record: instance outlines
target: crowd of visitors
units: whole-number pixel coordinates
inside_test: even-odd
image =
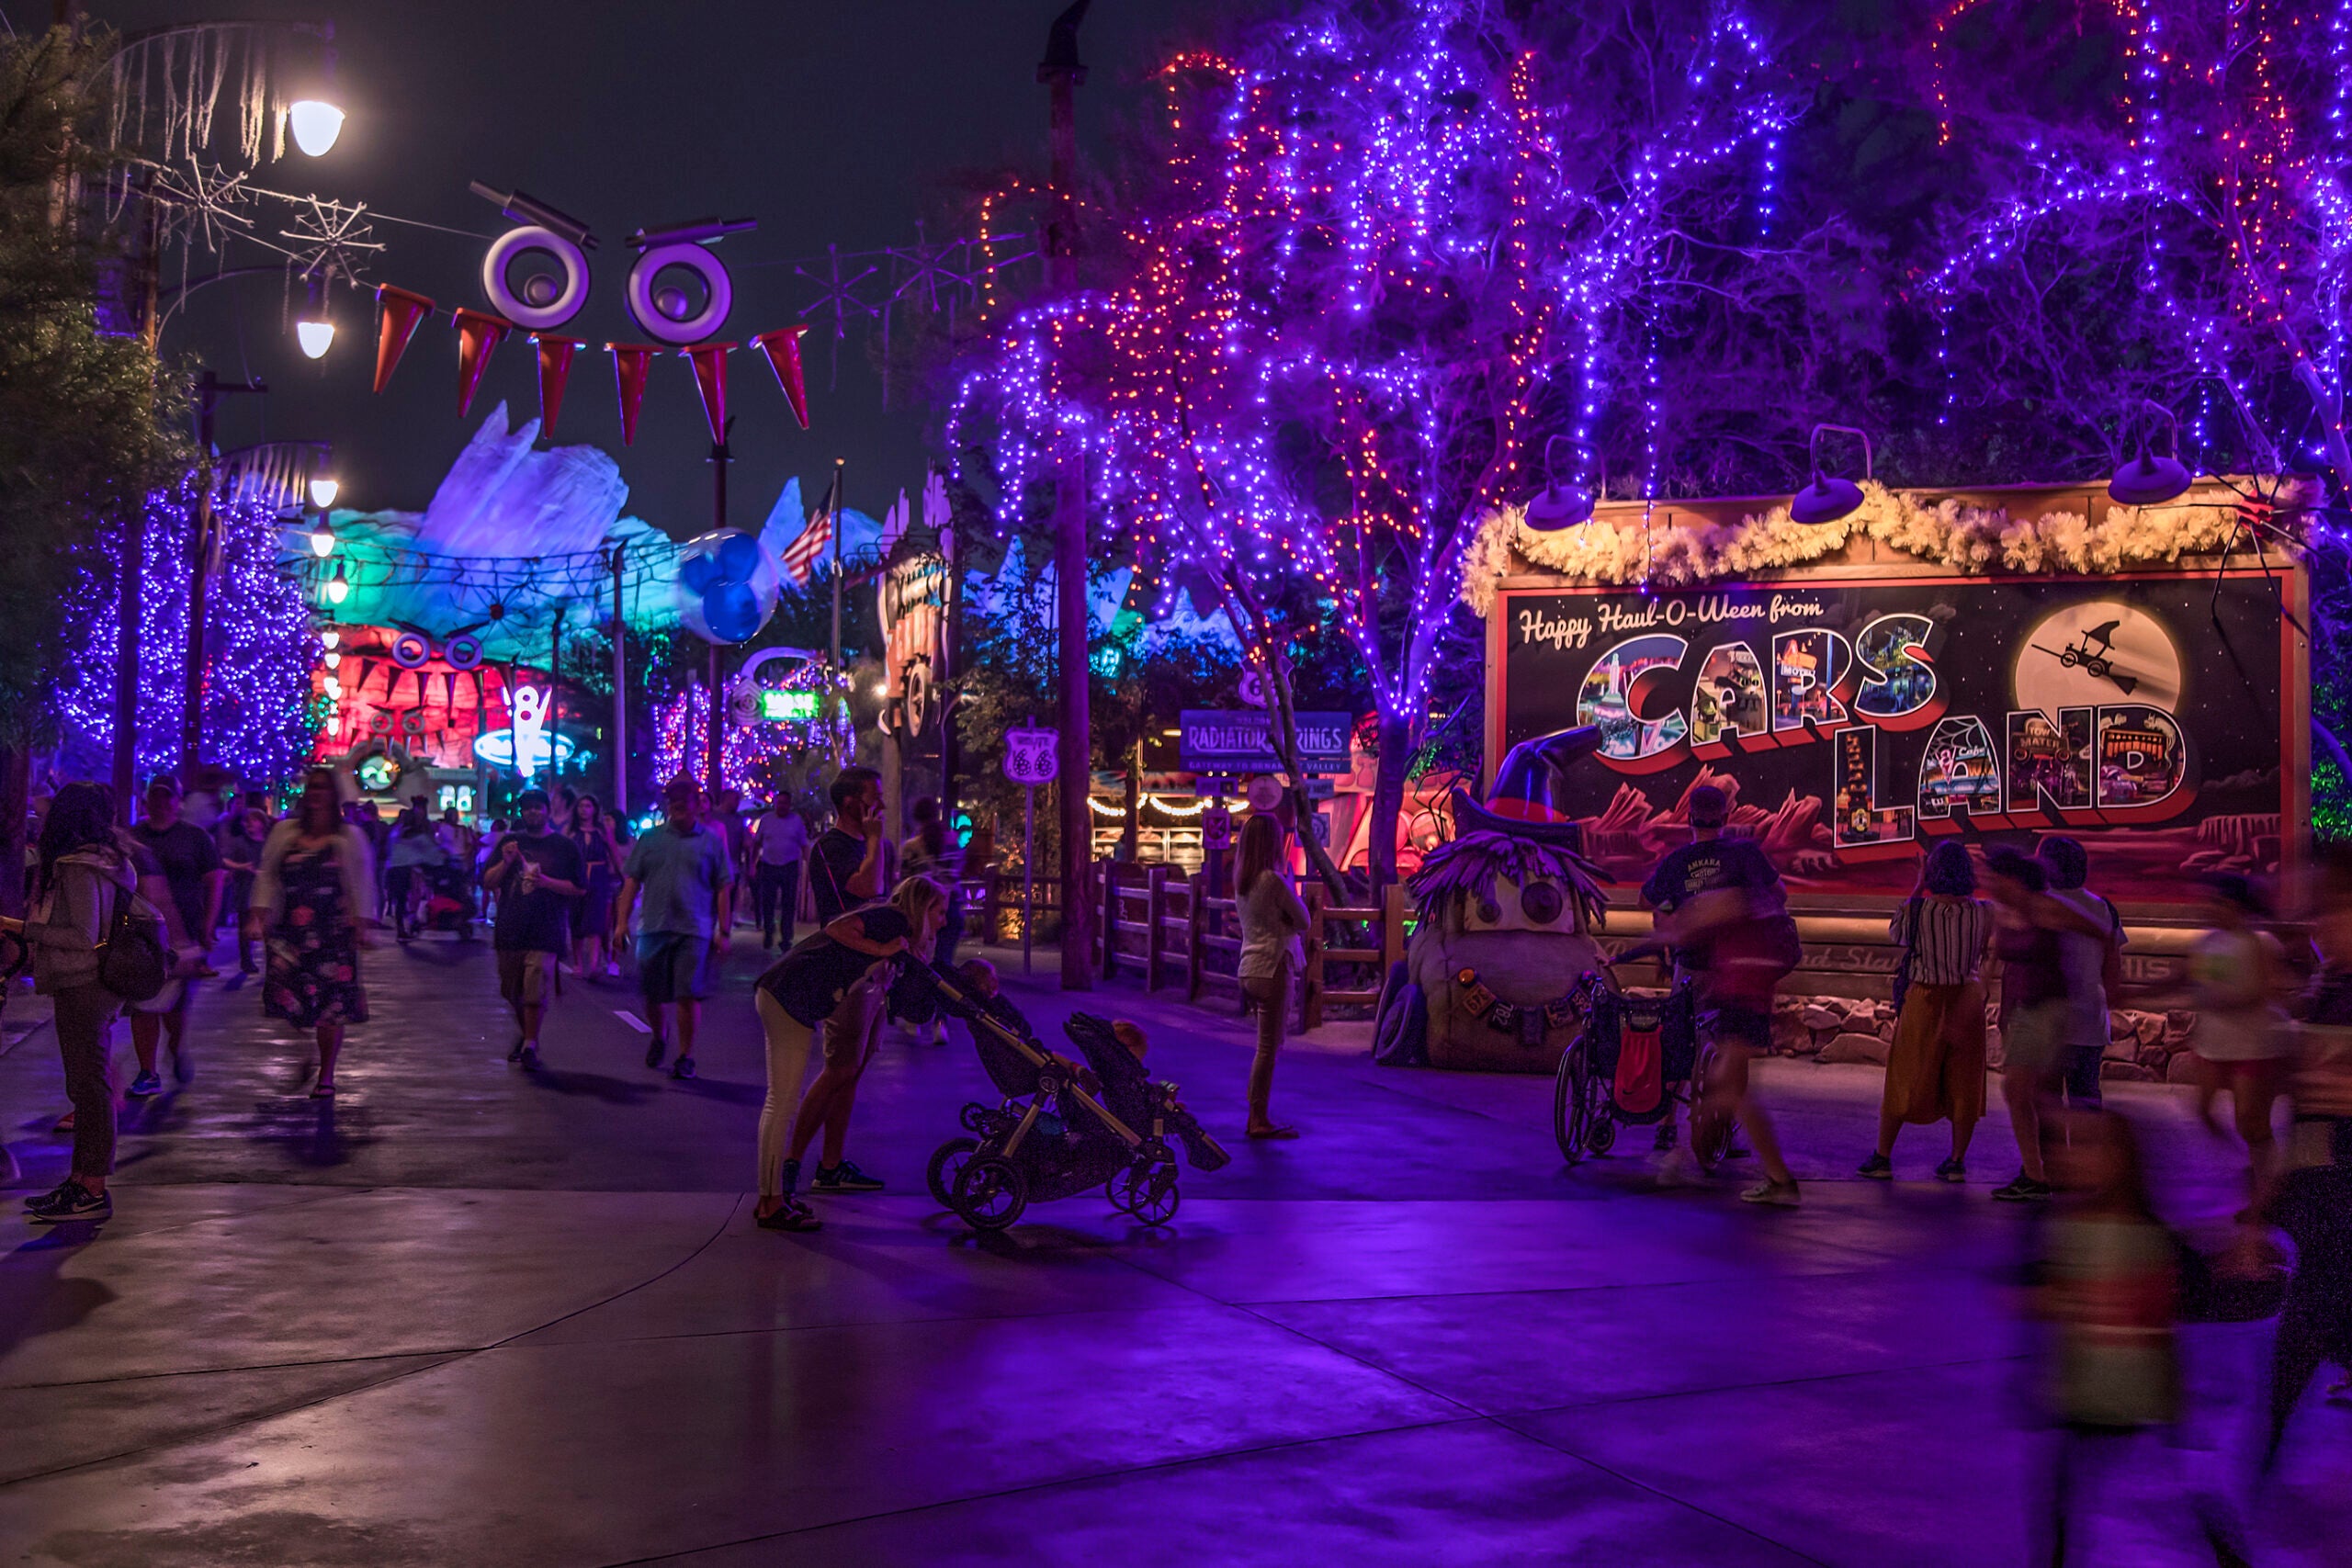
[[[127,1011],[136,1099],[194,1077],[187,1030],[225,925],[266,1016],[311,1038],[309,1094],[332,1099],[345,1028],[369,1017],[362,955],[379,922],[399,941],[488,923],[518,1067],[537,1068],[564,978],[614,978],[629,954],[644,1009],[647,1066],[691,1079],[714,961],[727,955],[741,887],[770,962],[752,989],[767,1066],[755,1171],[757,1224],[786,1233],[822,1228],[806,1195],[871,1193],[886,1184],[848,1156],[856,1093],[891,1016],[929,1040],[942,1025],[919,966],[953,966],[964,924],[963,845],[933,801],[913,804],[911,835],[889,844],[878,775],[845,766],[828,784],[829,822],[813,836],[798,800],[782,794],[748,817],[683,775],[663,786],[661,820],[630,839],[593,796],[524,788],[484,830],[413,800],[390,822],[351,802],[346,780],[314,768],[278,820],[259,801],[209,799],[202,818],[168,778],[151,783],[127,829],[106,785],[69,783],[48,801],[28,872],[28,917],[0,924],[52,1003],[74,1140],[67,1176],[25,1206],[34,1222],[100,1221],[111,1214],[116,1114],[110,1025]],[[2051,1336],[2045,1407],[2058,1437],[2040,1515],[2052,1561],[2061,1561],[2090,1467],[2103,1450],[2177,1423],[2183,1404],[2172,1326],[2229,1284],[2286,1275],[2262,1237],[2275,1226],[2295,1246],[2271,1380],[2264,1463],[2274,1462],[2296,1404],[2328,1362],[2352,1367],[2352,861],[2323,861],[2308,923],[2311,979],[2302,984],[2245,877],[2210,878],[2204,932],[2126,982],[2124,919],[2092,886],[2092,860],[2075,840],[2047,835],[2034,852],[1939,843],[1890,921],[1895,1017],[1872,1148],[1858,1174],[1891,1181],[1903,1127],[1950,1124],[1936,1178],[1960,1183],[1996,1071],[2020,1164],[1994,1199],[2047,1207],[2029,1301]],[[1675,982],[1691,987],[1713,1064],[1694,1100],[1690,1145],[1736,1122],[1762,1170],[1743,1199],[1793,1207],[1802,1196],[1749,1072],[1772,1049],[1775,991],[1801,957],[1781,878],[1756,844],[1730,833],[1724,792],[1702,784],[1685,800],[1691,838],[1667,853],[1641,890]],[[2100,1091],[2113,1004],[2191,1006],[2198,1115],[2245,1153],[2245,1242],[2219,1258],[2202,1258],[2156,1215],[2138,1137]],[[1293,886],[1287,829],[1272,813],[1245,821],[1234,858],[1239,985],[1259,1019],[1244,1130],[1254,1139],[1297,1138],[1272,1111],[1272,1081],[1311,917]],[[2234,1561],[2235,1523],[2217,1499],[2189,1484],[2216,1561]],[[1668,1183],[1703,1179],[1670,1118],[1657,1134]]]

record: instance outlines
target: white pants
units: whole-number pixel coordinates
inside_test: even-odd
[[[755,988],[755,1006],[765,1034],[767,1089],[758,1125],[758,1192],[763,1199],[782,1195],[782,1168],[799,1109],[805,1076],[813,1043],[813,1030],[792,1017],[765,988]]]

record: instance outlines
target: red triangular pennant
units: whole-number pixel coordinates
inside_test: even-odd
[[[379,310],[379,337],[373,390],[380,395],[420,321],[434,310],[433,300],[424,296],[390,285],[379,285],[376,291]]]
[[[531,340],[537,347],[538,376],[541,408],[541,437],[551,437],[563,397],[575,352],[584,344],[582,341],[545,333],[534,333]]]
[[[492,352],[514,329],[513,323],[492,314],[462,308],[454,310],[454,323],[460,338],[460,357],[458,389],[458,412],[461,418],[467,414]]]
[[[809,330],[805,323],[756,335],[751,342],[766,357],[802,429],[809,428],[808,408],[798,340]]]
[[[606,347],[614,355],[625,446],[632,444],[651,358],[666,350],[660,344],[607,343]]]
[[[734,343],[707,343],[680,351],[691,361],[714,446],[723,446],[726,440],[727,355],[739,345]]]

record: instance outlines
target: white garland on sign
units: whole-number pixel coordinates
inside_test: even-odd
[[[1674,588],[1799,566],[1834,555],[1856,538],[1868,537],[1920,558],[1966,571],[2105,573],[2219,551],[2242,526],[2237,507],[2207,502],[2136,508],[2115,506],[2097,526],[2081,513],[2057,512],[2015,519],[2003,508],[1973,506],[1950,498],[1928,505],[1873,481],[1864,482],[1862,506],[1845,518],[1819,525],[1796,523],[1785,503],[1733,525],[1696,522],[1645,528],[1639,520],[1593,522],[1552,533],[1525,528],[1521,507],[1491,513],[1464,557],[1461,597],[1481,618],[1489,614],[1498,581],[1519,570],[1519,562],[1583,581]],[[2289,486],[2275,503],[2284,509],[2302,501],[2301,490]]]

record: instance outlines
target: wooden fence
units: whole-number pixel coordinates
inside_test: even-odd
[[[1101,973],[1107,978],[1136,969],[1147,992],[1182,982],[1189,1001],[1211,994],[1241,1009],[1241,987],[1237,974],[1241,934],[1234,898],[1209,897],[1206,872],[1185,874],[1167,866],[1143,866],[1104,860],[1098,863]],[[1377,908],[1331,905],[1320,882],[1306,879],[1300,891],[1310,916],[1302,983],[1295,991],[1300,1030],[1321,1024],[1328,1006],[1373,1007],[1392,965],[1402,959],[1410,908],[1403,887],[1391,886]]]

